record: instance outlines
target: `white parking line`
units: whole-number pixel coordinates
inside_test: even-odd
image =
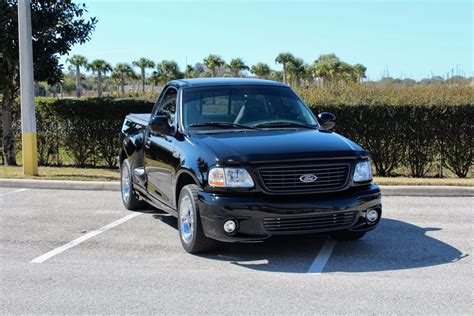
[[[0,194],[0,197],[2,197],[9,194],[14,193],[20,192],[28,190],[29,189],[22,188],[24,189],[19,189],[12,191],[11,191],[4,193]]]
[[[31,263],[41,263],[54,256],[66,250],[78,245],[83,242],[101,233],[106,231],[127,221],[142,214],[143,213],[132,213],[96,230],[90,232],[66,244],[44,254],[32,260]]]
[[[335,247],[337,243],[337,241],[330,239],[326,241],[316,257],[307,272],[307,273],[316,274],[321,274],[323,271],[329,259],[331,254]]]

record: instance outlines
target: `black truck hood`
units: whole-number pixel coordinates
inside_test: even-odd
[[[214,133],[193,133],[191,137],[197,144],[206,146],[215,153],[217,160],[224,162],[229,160],[253,162],[275,160],[287,160],[317,158],[352,157],[366,153],[362,148],[350,140],[336,133],[316,130],[272,130],[247,131],[234,131]]]

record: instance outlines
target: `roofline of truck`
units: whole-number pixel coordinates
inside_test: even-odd
[[[191,87],[198,87],[221,86],[263,86],[286,87],[290,87],[283,83],[270,80],[261,79],[241,78],[190,78],[188,79],[179,79],[170,81],[167,85],[171,85],[182,88]]]

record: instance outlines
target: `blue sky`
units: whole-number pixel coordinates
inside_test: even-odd
[[[101,58],[109,61],[113,65],[118,62],[130,62],[143,56],[156,61],[167,59],[175,60],[183,70],[186,63],[191,64],[198,62],[211,53],[220,55],[227,61],[234,57],[240,57],[249,65],[264,61],[276,70],[282,68],[273,61],[278,53],[288,51],[311,64],[320,54],[334,53],[346,62],[365,64],[369,79],[376,80],[388,72],[391,77],[408,77],[419,79],[433,75],[445,76],[450,70],[469,76],[473,76],[473,36],[474,30],[472,1],[273,1],[118,1],[96,1],[85,1],[91,15],[97,17],[99,21],[90,42],[72,49],[71,54],[83,54],[90,60]]]

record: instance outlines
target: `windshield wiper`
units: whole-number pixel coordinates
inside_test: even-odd
[[[232,128],[236,128],[253,129],[257,129],[254,127],[228,122],[206,122],[204,123],[197,123],[189,125],[189,127],[206,127],[208,126],[213,127]]]
[[[300,127],[309,129],[313,129],[317,130],[318,128],[319,127],[304,124],[300,123],[292,122],[281,122],[275,121],[277,122],[271,122],[261,123],[253,126],[256,128],[267,127]]]

